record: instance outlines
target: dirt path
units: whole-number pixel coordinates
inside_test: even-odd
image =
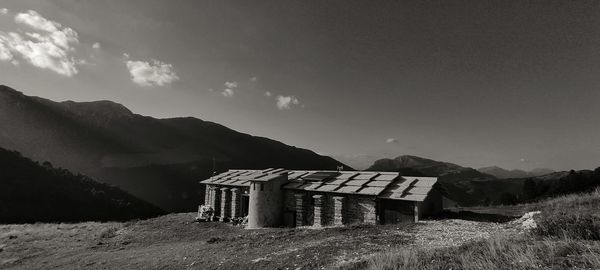
[[[498,234],[514,234],[519,232],[518,227],[510,223],[498,223],[470,221],[455,219],[444,220],[424,221],[412,233],[416,240],[411,245],[421,248],[430,249],[458,246],[471,241],[482,239]]]

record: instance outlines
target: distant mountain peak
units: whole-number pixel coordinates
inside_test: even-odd
[[[518,178],[522,178],[533,177],[549,174],[554,172],[554,170],[548,169],[534,169],[530,171],[521,170],[517,169],[509,170],[502,168],[498,166],[489,166],[487,167],[483,167],[476,170],[480,171],[480,172],[492,175],[500,179]]]
[[[410,169],[419,171],[426,175],[433,175],[438,176],[448,174],[452,174],[472,170],[471,168],[463,167],[456,164],[434,160],[413,155],[401,155],[393,159],[389,159],[389,158],[377,160],[368,170],[383,170],[396,171]]]
[[[130,117],[133,115],[133,112],[123,105],[118,103],[106,100],[95,101],[89,102],[77,102],[68,100],[60,103],[66,108],[71,111],[79,115],[99,116],[111,118]]]
[[[0,94],[8,94],[18,96],[24,96],[24,94],[23,93],[12,88],[8,86],[4,85],[0,85]]]

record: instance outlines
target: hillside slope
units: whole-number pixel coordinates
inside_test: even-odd
[[[487,167],[483,167],[476,170],[486,174],[492,175],[499,179],[518,178],[534,177],[549,174],[554,172],[553,170],[540,168],[529,171],[520,170],[516,169],[512,170],[508,170],[497,166],[491,166]]]
[[[23,157],[18,153],[5,150],[0,148],[0,223],[47,222],[55,221],[66,222],[73,222],[93,220],[97,221],[108,220],[123,220],[152,217],[163,213],[160,209],[136,198],[117,188],[96,182],[91,179],[81,175],[75,175],[63,169],[53,168],[49,163],[39,164]]]
[[[501,232],[485,239],[470,242],[458,247],[451,247],[443,249],[431,249],[427,247],[419,247],[411,249],[401,248],[396,248],[374,256],[345,269],[371,269],[375,270],[384,269],[429,269],[433,270],[452,269],[600,269],[600,215],[597,210],[600,205],[600,190],[586,194],[574,194],[533,204],[526,204],[515,206],[522,209],[522,213],[529,212],[520,219],[507,223],[518,228],[523,231],[515,235],[508,232]]]
[[[282,167],[290,169],[335,169],[341,163],[329,157],[321,156],[309,150],[293,147],[280,142],[237,132],[221,125],[193,118],[156,119],[135,114],[122,105],[109,101],[83,102],[55,102],[45,99],[27,96],[6,86],[0,86],[0,141],[0,147],[13,149],[34,160],[47,161],[75,172],[83,173],[101,181],[115,185],[168,211],[192,211],[202,199],[203,193],[197,182],[211,175],[213,170],[222,171],[232,168],[258,169],[272,167]]]
[[[463,205],[473,205],[483,203],[487,200],[497,200],[500,195],[494,192],[489,192],[488,187],[494,186],[492,191],[498,188],[514,189],[509,183],[505,185],[495,185],[492,180],[497,179],[493,176],[482,173],[472,168],[463,167],[452,163],[438,161],[410,155],[403,155],[392,159],[382,159],[378,160],[370,167],[366,170],[377,171],[396,171],[405,175],[426,176],[433,176],[438,177],[442,186],[447,192],[446,196],[455,201]],[[483,193],[482,189],[487,189]]]
[[[499,204],[513,204],[521,202],[529,202],[560,195],[581,192],[589,192],[600,185],[600,167],[593,171],[589,170],[554,172],[546,174],[548,169],[534,170],[526,173],[539,176],[533,176],[517,178],[501,178],[497,179],[493,176],[476,170],[451,163],[439,161],[409,155],[405,155],[392,159],[382,159],[375,162],[368,170],[398,171],[405,175],[428,176],[436,176],[447,193],[446,196],[463,206]]]

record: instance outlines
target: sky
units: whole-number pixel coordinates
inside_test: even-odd
[[[242,132],[270,138],[344,160],[361,160],[368,163],[375,159],[409,154],[475,167],[495,165],[511,169],[553,168],[557,170],[594,168],[600,166],[600,46],[600,2],[596,1],[333,1],[298,1],[276,0],[253,1],[151,0],[47,0],[2,0],[0,4],[0,82],[25,93],[58,101],[110,100],[123,104],[136,113],[160,118],[190,116],[219,123]]]

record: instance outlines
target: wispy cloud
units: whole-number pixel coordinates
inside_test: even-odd
[[[97,50],[101,49],[101,47],[100,43],[96,42],[92,45],[92,48]]]
[[[27,32],[0,32],[0,60],[10,62],[17,66],[19,62],[16,58],[19,57],[36,67],[44,69],[48,69],[65,76],[70,77],[78,73],[77,65],[84,62],[74,57],[75,47],[79,42],[78,33],[71,28],[65,27],[59,23],[45,18],[32,9],[24,13],[18,13],[13,20],[18,24],[24,25],[30,28]]]
[[[235,92],[234,89],[235,89],[240,85],[235,81],[233,81],[231,82],[228,81],[224,83],[225,89],[222,90],[221,94],[226,97],[230,97],[234,96]]]
[[[395,138],[387,138],[386,141],[386,143],[390,144],[395,143],[396,143],[399,141]]]
[[[294,96],[282,96],[280,95],[276,97],[276,105],[278,109],[283,110],[289,110],[294,105],[299,105],[300,103],[298,99]]]
[[[179,79],[179,78],[175,72],[172,64],[168,64],[152,58],[150,61],[135,61],[129,60],[129,54],[123,54],[126,58],[125,63],[130,73],[133,82],[138,85],[143,87],[154,86],[165,86]]]
[[[228,97],[232,97],[234,94],[234,90],[232,89],[226,88],[228,89],[224,89],[221,93],[223,96]]]
[[[238,87],[238,83],[235,81],[231,81],[233,82],[225,82],[225,84],[224,84],[226,88],[236,88]]]
[[[250,81],[254,82],[258,81],[258,77],[252,77],[251,76]]]
[[[6,15],[8,13],[8,9],[4,8],[0,8],[0,15]]]
[[[271,97],[272,95],[273,94],[269,91],[265,91],[264,95],[268,97]]]

